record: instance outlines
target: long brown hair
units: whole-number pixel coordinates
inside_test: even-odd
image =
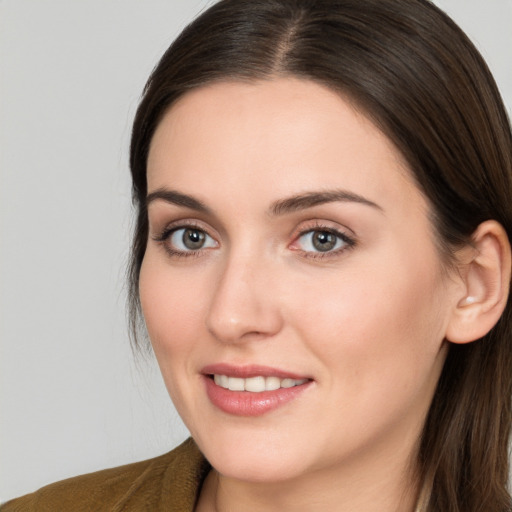
[[[467,243],[479,223],[492,218],[500,222],[512,238],[512,137],[509,122],[498,89],[482,57],[458,26],[428,0],[220,0],[186,28],[166,52],[149,79],[134,122],[130,155],[134,201],[137,213],[130,271],[131,320],[134,331],[141,320],[138,293],[138,279],[148,237],[146,163],[151,138],[162,116],[178,98],[190,90],[214,81],[229,80],[252,81],[287,75],[316,81],[350,98],[389,137],[404,156],[418,185],[429,200],[439,247],[448,264],[456,248]],[[465,345],[451,345],[422,435],[419,456],[420,477],[431,484],[427,512],[501,512],[512,510],[507,489],[512,387],[512,315],[510,303],[498,323],[482,340]]]

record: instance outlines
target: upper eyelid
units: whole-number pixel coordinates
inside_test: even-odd
[[[345,241],[345,242],[355,244],[356,242],[356,236],[348,234],[342,230],[335,228],[324,226],[319,226],[314,228],[305,229],[297,234],[293,239],[292,243],[294,243],[305,235],[310,233],[319,232],[327,232],[333,234],[338,237]]]
[[[199,256],[204,252],[216,247],[200,247],[196,249],[190,249],[186,250],[175,247],[171,240],[173,236],[177,231],[189,229],[196,229],[205,233],[207,237],[211,239],[218,248],[219,243],[218,240],[209,234],[208,231],[199,226],[197,226],[189,222],[185,224],[177,220],[176,225],[170,224],[166,224],[163,229],[158,231],[158,234],[153,234],[151,237],[157,244],[162,246],[171,258]]]
[[[212,223],[222,228],[222,225],[215,214],[208,208],[196,210],[194,207],[181,204],[177,202],[168,202],[158,197],[156,199],[152,199],[147,206],[147,217],[150,231],[153,226],[159,225],[158,229],[165,229],[159,227],[164,225],[169,226],[182,222],[187,226],[189,222],[193,225],[198,225],[207,232],[213,229],[217,233],[222,230],[212,228]]]
[[[357,235],[352,229],[345,225],[335,221],[324,219],[311,219],[309,220],[301,221],[288,235],[292,243],[305,234],[314,231],[328,231],[355,242]],[[222,237],[220,232],[207,223],[197,218],[185,218],[187,217],[164,223],[162,227],[159,226],[151,236],[155,239],[161,238],[163,236],[182,228],[195,228],[203,231],[218,243]],[[154,230],[150,229],[150,233]]]
[[[301,222],[293,231],[291,236],[295,239],[299,236],[309,232],[318,230],[319,231],[323,230],[332,232],[347,236],[349,238],[354,239],[358,237],[355,231],[344,224],[335,221],[329,220],[312,219],[312,220]]]
[[[158,240],[160,240],[168,237],[177,231],[191,229],[195,229],[199,231],[203,231],[209,238],[216,239],[211,235],[210,235],[208,231],[199,226],[191,225],[178,225],[176,226],[167,226],[162,229],[164,230],[159,231],[155,238]]]
[[[150,221],[150,227],[149,231],[155,231],[157,236],[169,232],[175,231],[182,228],[195,228],[203,231],[214,239],[216,237],[210,232],[214,229],[207,227],[204,222],[197,219],[183,218],[184,219],[179,219],[168,222],[162,223],[161,222],[162,226],[154,227],[153,226],[153,230]]]

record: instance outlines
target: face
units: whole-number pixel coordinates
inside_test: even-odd
[[[436,248],[427,205],[396,149],[366,117],[335,93],[315,83],[285,78],[253,83],[218,83],[188,93],[164,116],[152,140],[148,162],[149,238],[140,276],[140,296],[148,331],[167,387],[177,409],[204,454],[222,475],[254,481],[281,481],[331,468],[348,469],[364,460],[385,459],[414,449],[445,358],[444,335],[449,319],[452,280],[448,278]]]

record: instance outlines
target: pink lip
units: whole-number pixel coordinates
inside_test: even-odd
[[[202,374],[207,375],[225,375],[233,377],[246,378],[261,376],[267,377],[274,376],[282,379],[289,378],[297,380],[308,378],[307,376],[297,374],[266,366],[256,365],[235,366],[227,363],[219,363],[206,366],[201,371]]]
[[[211,375],[215,374],[243,378],[258,376],[274,376],[281,379],[288,378],[299,380],[306,377],[268,367],[258,366],[249,366],[237,367],[225,364],[217,364],[204,367],[202,372],[207,395],[212,404],[224,412],[232,415],[250,417],[259,416],[274,410],[292,401],[306,390],[313,382],[309,379],[303,384],[289,388],[282,388],[275,390],[256,393],[243,391],[231,391],[215,384]]]

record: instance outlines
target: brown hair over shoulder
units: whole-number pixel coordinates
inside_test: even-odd
[[[430,204],[440,252],[449,266],[454,250],[471,241],[471,235],[480,223],[491,218],[501,223],[512,239],[512,137],[507,115],[494,80],[478,51],[455,23],[428,0],[220,0],[188,26],[166,52],[149,79],[133,125],[130,160],[133,182],[133,197],[137,212],[129,278],[132,328],[136,330],[141,321],[137,284],[148,237],[146,163],[151,139],[162,116],[178,98],[190,90],[215,81],[232,80],[252,81],[287,75],[315,81],[347,97],[391,139],[406,160],[417,183]],[[463,345],[452,344],[424,427],[419,454],[420,478],[430,486],[430,497],[425,512],[501,512],[512,510],[507,489],[512,387],[512,317],[510,302],[497,325],[480,341]]]

